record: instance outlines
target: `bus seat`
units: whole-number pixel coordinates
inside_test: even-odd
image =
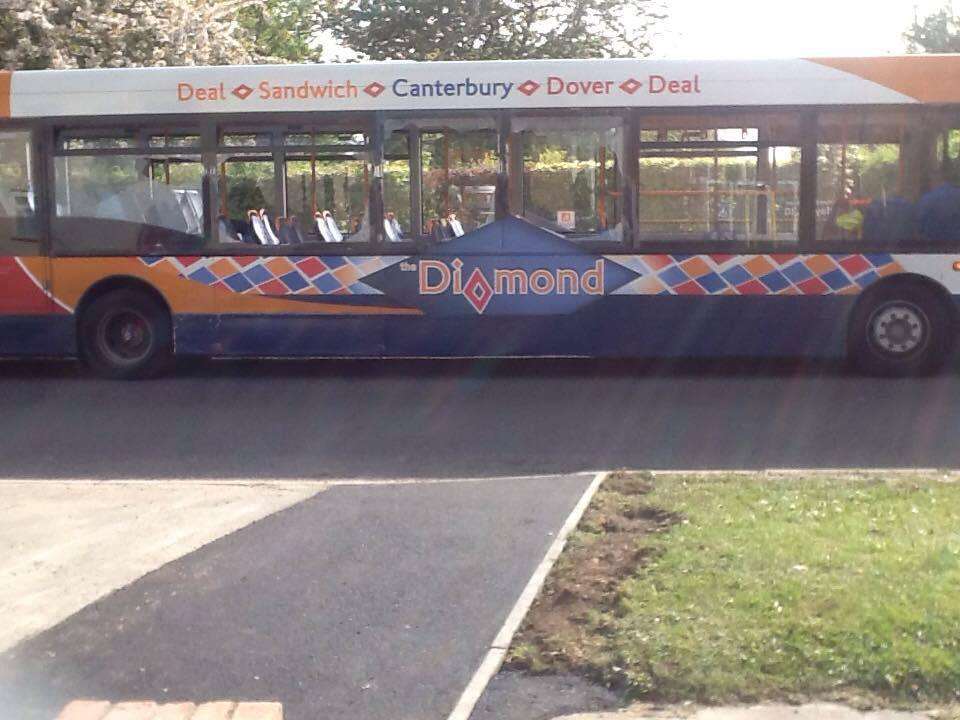
[[[186,231],[191,234],[200,234],[202,230],[202,224],[200,218],[196,213],[195,209],[184,192],[176,193],[183,216],[186,223]]]
[[[323,217],[327,225],[330,232],[332,242],[343,242],[343,236],[332,214],[326,209],[323,213]]]
[[[389,241],[394,242],[398,242],[404,240],[402,229],[393,212],[386,212],[384,220],[384,226],[386,235]]]
[[[273,229],[269,216],[263,207],[260,211],[260,216],[262,219],[266,235],[269,241],[269,244],[276,245],[280,244],[280,241]]]
[[[389,217],[385,216],[384,221],[384,229],[386,237],[389,242],[398,242],[399,238],[396,234],[395,229]]]
[[[334,242],[328,226],[322,213],[318,211],[315,214],[315,222],[318,231],[325,242]]]
[[[264,228],[263,220],[257,211],[253,210],[248,211],[248,215],[253,231],[255,237],[260,245],[265,245],[271,244]]]
[[[195,189],[189,189],[185,191],[186,196],[192,207],[196,215],[196,217],[202,220],[203,216],[203,204],[200,191]]]

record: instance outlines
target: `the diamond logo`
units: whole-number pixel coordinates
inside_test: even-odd
[[[479,268],[475,268],[465,284],[463,288],[463,295],[479,315],[483,313],[493,296],[493,289],[489,282]]]
[[[631,95],[643,86],[643,83],[631,77],[619,85],[619,88],[624,92]]]
[[[385,89],[384,85],[375,81],[370,83],[363,88],[364,92],[371,96],[375,98],[379,96]]]
[[[530,96],[536,92],[539,88],[540,84],[532,80],[527,80],[518,86],[518,91],[528,96]]]
[[[233,95],[242,100],[244,100],[248,97],[253,93],[253,89],[245,84],[240,84],[234,88],[231,92]]]

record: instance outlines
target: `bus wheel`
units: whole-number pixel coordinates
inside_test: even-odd
[[[930,290],[921,286],[898,285],[881,289],[872,297],[859,304],[852,313],[849,338],[851,358],[859,369],[869,374],[885,376],[916,376],[934,372],[942,366],[952,344],[951,319],[942,301]]]
[[[99,376],[114,379],[133,379],[154,376],[166,369],[172,357],[172,323],[168,312],[154,300],[143,293],[132,290],[116,290],[95,299],[83,313],[78,323],[78,341],[82,360]]]

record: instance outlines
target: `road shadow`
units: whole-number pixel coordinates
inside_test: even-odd
[[[652,361],[557,359],[512,360],[407,360],[187,361],[166,377],[142,382],[100,381],[70,362],[0,362],[0,478],[392,478],[477,477],[564,473],[623,467],[665,469],[804,467],[955,467],[960,465],[960,445],[954,441],[960,417],[960,387],[955,360],[940,376],[892,380],[859,376],[837,361],[733,359]]]
[[[358,379],[370,377],[424,379],[439,377],[540,378],[547,376],[565,378],[588,377],[740,377],[744,376],[777,377],[803,375],[814,377],[857,375],[845,360],[835,359],[734,357],[730,358],[663,359],[657,358],[623,359],[552,358],[410,359],[179,359],[172,370],[160,379],[244,378],[259,379],[282,378],[325,378]],[[69,360],[11,358],[0,361],[0,380],[47,380],[100,381],[78,362]],[[948,367],[944,373],[956,372],[956,368]]]

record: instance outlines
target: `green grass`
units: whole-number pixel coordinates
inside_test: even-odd
[[[580,669],[624,688],[630,697],[709,702],[826,696],[858,691],[896,703],[951,702],[960,697],[960,484],[940,482],[934,475],[875,480],[821,475],[773,479],[755,475],[660,477],[642,502],[680,514],[683,519],[666,533],[638,536],[638,545],[660,548],[651,561],[622,581],[614,600],[586,618],[583,636],[591,641],[575,651]],[[547,652],[535,653],[521,636],[520,655],[563,658],[556,642]],[[573,544],[602,544],[604,536],[587,527]],[[617,503],[617,493],[611,494],[599,502]]]

